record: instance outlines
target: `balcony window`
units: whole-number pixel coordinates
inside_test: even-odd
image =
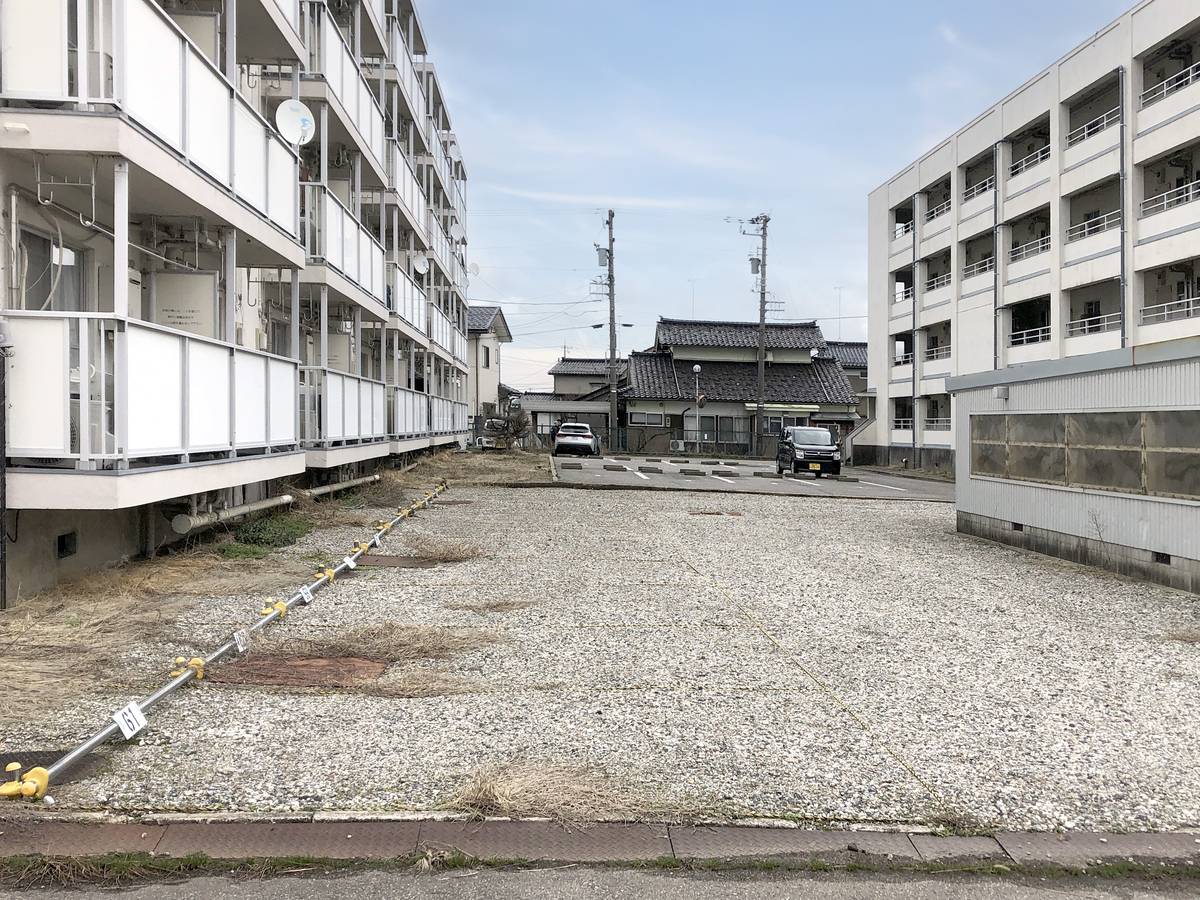
[[[924,428],[928,431],[949,431],[951,427],[951,403],[950,398],[947,394],[930,395],[924,400],[925,408]]]
[[[893,403],[892,429],[903,431],[912,431],[914,423],[914,410],[912,398],[896,398]]]
[[[893,366],[903,366],[912,364],[914,357],[914,336],[912,332],[894,336]]]

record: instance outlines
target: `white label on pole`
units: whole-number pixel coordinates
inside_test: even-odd
[[[125,740],[130,740],[147,726],[147,721],[138,703],[135,701],[113,714],[113,719],[119,727]]]
[[[313,595],[309,585],[302,585],[299,590],[300,595],[303,603],[306,605],[310,604],[313,600]]]
[[[250,635],[248,629],[241,629],[234,632],[233,637],[236,649],[239,655],[245,654],[249,648],[250,644]]]
[[[353,570],[357,567],[357,563],[347,555],[343,560],[349,570]]]

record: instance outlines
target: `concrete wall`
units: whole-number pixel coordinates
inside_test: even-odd
[[[9,536],[17,539],[8,543],[8,596],[10,605],[18,599],[52,587],[62,579],[74,578],[103,567],[121,562],[142,554],[150,512],[148,507],[120,510],[13,510],[9,512],[7,527]],[[77,552],[60,560],[57,553],[58,537],[74,532]],[[154,514],[154,524],[160,530],[169,530],[169,522],[160,515]]]

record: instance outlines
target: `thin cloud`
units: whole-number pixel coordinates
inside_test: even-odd
[[[717,208],[713,201],[701,198],[665,198],[644,196],[624,195],[581,194],[528,190],[498,185],[486,185],[487,189],[500,194],[518,198],[554,204],[599,208],[604,207],[619,207],[628,209],[683,210],[708,210]]]

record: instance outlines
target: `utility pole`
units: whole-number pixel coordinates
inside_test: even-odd
[[[607,218],[608,240],[607,265],[607,279],[609,306],[609,363],[608,367],[610,400],[609,423],[609,441],[610,449],[617,450],[619,429],[618,412],[618,377],[616,319],[615,308],[614,239],[614,211],[610,208]]]
[[[754,432],[754,451],[756,456],[760,454],[765,418],[765,373],[766,351],[767,276],[767,251],[768,229],[770,218],[769,214],[762,214],[750,220],[750,224],[758,226],[761,246],[757,269],[759,277],[759,327],[757,357],[758,366],[756,420]]]

